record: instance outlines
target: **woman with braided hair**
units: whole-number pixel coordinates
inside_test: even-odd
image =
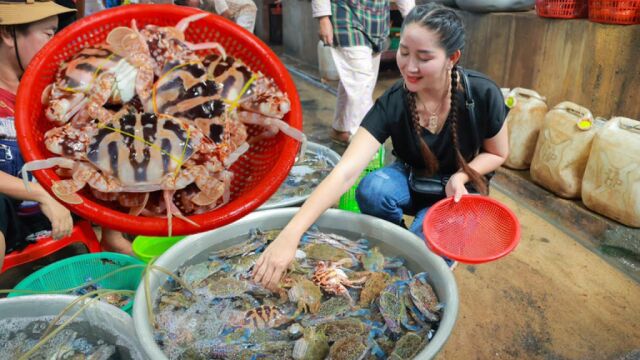
[[[464,26],[460,18],[453,10],[434,3],[414,7],[405,19],[396,58],[402,78],[381,96],[366,116],[338,165],[313,193],[300,210],[258,260],[254,269],[254,279],[265,286],[274,287],[292,260],[301,236],[323,212],[337,201],[340,195],[350,188],[381,145],[390,137],[397,161],[366,176],[359,185],[356,196],[361,212],[404,226],[403,214],[415,214],[415,220],[409,229],[423,238],[422,223],[429,207],[438,199],[428,198],[410,188],[409,179],[411,173],[445,179],[445,196],[458,200],[470,191],[488,194],[488,183],[485,176],[498,168],[508,156],[508,140],[504,120],[506,115],[503,97],[498,86],[484,75],[474,71],[464,70],[457,65],[465,42]],[[467,108],[466,102],[474,102],[474,108]],[[471,99],[465,99],[465,93],[469,93]]]

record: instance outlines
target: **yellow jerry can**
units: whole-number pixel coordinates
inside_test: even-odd
[[[508,127],[509,141],[509,155],[504,164],[508,168],[520,170],[528,169],[531,163],[534,153],[539,132],[548,109],[545,98],[541,96],[535,91],[522,88],[515,88],[505,97],[505,102],[510,109],[509,113],[505,121]]]
[[[591,210],[632,227],[640,227],[640,121],[622,117],[614,117],[599,131],[594,140],[584,175],[582,187],[582,198],[585,205]]]
[[[603,121],[595,121],[589,110],[572,102],[561,102],[545,115],[543,123],[537,142],[530,168],[531,177],[533,181],[561,197],[568,198],[580,198],[583,174],[591,147],[592,141],[598,129],[604,125]]]

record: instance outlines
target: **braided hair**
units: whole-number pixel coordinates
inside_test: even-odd
[[[436,3],[428,3],[423,5],[418,5],[408,14],[403,23],[402,30],[409,24],[416,23],[430,30],[438,36],[440,46],[444,49],[448,57],[458,50],[463,50],[465,43],[465,31],[461,18],[451,9]],[[451,132],[457,165],[467,174],[478,192],[488,194],[488,186],[485,178],[469,166],[461,153],[458,138],[458,116],[460,104],[458,93],[458,74],[459,70],[456,63],[451,72],[451,98],[450,109],[447,119],[451,124]],[[420,126],[417,105],[417,94],[405,89],[413,127],[419,140],[419,147],[425,166],[426,172],[431,175],[436,173],[439,167],[438,160],[426,143],[422,136],[424,129]]]

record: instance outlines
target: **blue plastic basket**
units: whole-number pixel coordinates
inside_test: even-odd
[[[142,261],[130,256],[111,252],[102,252],[75,256],[51,264],[31,274],[19,283],[13,290],[30,290],[46,292],[55,292],[83,285],[89,281],[95,280],[116,270],[129,265],[145,265]],[[136,291],[144,270],[142,266],[119,272],[98,282],[97,287],[104,289],[127,290]],[[133,303],[133,296],[130,301],[120,309],[131,314]],[[8,297],[28,295],[27,293],[11,292]]]

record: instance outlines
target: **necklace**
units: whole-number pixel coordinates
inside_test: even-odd
[[[438,105],[436,109],[432,111],[427,108],[426,103],[423,103],[423,107],[424,106],[426,111],[430,114],[428,118],[427,124],[427,128],[430,132],[434,133],[437,129],[438,125],[438,115],[437,115],[442,103],[442,100]]]
[[[437,108],[432,111],[428,109],[425,102],[421,102],[425,109],[429,114],[427,121],[426,127],[431,133],[435,133],[438,129],[439,125],[439,121],[438,112],[440,110],[441,106],[449,92],[449,90],[445,91],[443,96],[438,103]],[[450,89],[450,87],[447,81],[446,89]]]

